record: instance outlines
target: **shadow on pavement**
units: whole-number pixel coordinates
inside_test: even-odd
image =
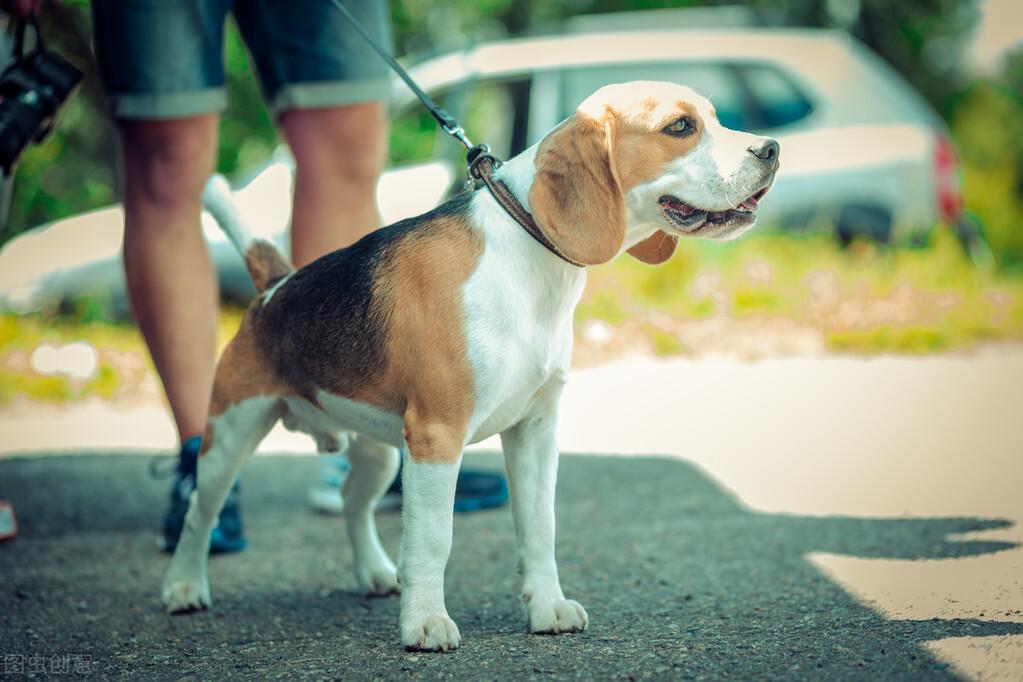
[[[236,678],[264,675],[354,679],[452,676],[461,679],[561,676],[588,678],[700,678],[955,679],[954,673],[919,644],[944,637],[1023,634],[1023,624],[974,620],[888,620],[853,598],[806,561],[806,553],[822,551],[869,558],[952,559],[1012,549],[1012,543],[954,539],[960,533],[1004,527],[1006,521],[968,518],[912,518],[878,519],[763,514],[748,509],[701,470],[686,461],[655,458],[566,456],[562,461],[558,500],[559,562],[565,592],[588,608],[592,626],[579,636],[537,637],[526,634],[519,604],[513,529],[507,509],[459,516],[447,579],[448,608],[463,634],[463,648],[450,656],[405,653],[397,644],[397,599],[365,600],[356,593],[342,521],[308,512],[303,498],[316,466],[313,458],[260,456],[245,470],[242,500],[251,548],[245,553],[211,560],[212,611],[172,618],[160,612],[157,591],[167,558],[154,549],[168,483],[147,476],[148,457],[83,455],[0,460],[0,497],[13,501],[21,527],[19,538],[0,547],[0,653],[17,664],[19,656],[84,655],[96,676]],[[378,519],[385,545],[396,555],[400,528],[399,515],[385,512]],[[470,455],[467,466],[500,468],[498,455]]]

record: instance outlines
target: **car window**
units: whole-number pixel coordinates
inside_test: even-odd
[[[477,143],[485,142],[498,158],[507,159],[525,149],[529,111],[530,81],[522,78],[510,80],[484,80],[470,84],[460,105],[460,111],[457,115],[471,140]]]
[[[760,130],[781,127],[805,118],[812,111],[813,106],[788,77],[778,69],[770,65],[762,64],[747,64],[736,67],[739,77],[749,92],[753,103],[750,128]]]
[[[522,151],[526,146],[529,113],[530,79],[518,79],[469,81],[430,97],[456,118],[474,143],[487,143],[498,158],[507,158]],[[458,158],[463,152],[463,147],[442,131],[428,111],[417,101],[391,122],[390,155],[392,163],[397,164],[424,161],[436,158]]]
[[[635,80],[655,80],[672,82],[687,86],[707,97],[714,105],[721,123],[727,127],[740,129],[748,127],[749,103],[732,67],[728,64],[692,62],[661,62],[647,63],[612,64],[571,69],[564,72],[562,82],[562,117],[568,116],[578,104],[600,87],[609,84]]]

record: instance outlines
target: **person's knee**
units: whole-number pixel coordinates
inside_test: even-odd
[[[198,201],[205,183],[213,169],[216,156],[217,131],[215,115],[164,121],[131,121],[122,123],[125,165],[125,193],[128,200],[140,200],[164,209],[172,209]]]
[[[296,160],[297,172],[307,180],[314,182],[320,180],[335,187],[341,183],[354,190],[364,190],[373,188],[384,166],[386,158],[386,123],[381,105],[370,104],[336,108],[292,111],[282,116],[282,125]]]

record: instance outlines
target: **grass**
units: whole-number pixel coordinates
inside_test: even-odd
[[[828,235],[791,236],[765,232],[727,243],[696,241],[681,244],[673,260],[653,268],[626,257],[591,270],[589,284],[577,311],[577,324],[594,318],[614,325],[655,315],[683,323],[723,317],[738,322],[782,317],[817,332],[830,350],[866,354],[889,352],[916,354],[966,348],[983,341],[1023,339],[1023,278],[977,268],[965,257],[953,235],[939,228],[926,248],[894,249],[858,242],[843,251]],[[668,343],[662,326],[641,326],[656,354],[687,351],[684,342]]]
[[[824,348],[834,352],[865,354],[888,353],[921,354],[955,350],[994,340],[1023,340],[1023,277],[973,267],[950,234],[937,230],[929,246],[916,249],[890,249],[860,242],[843,251],[826,234],[796,237],[764,232],[726,243],[694,241],[682,243],[672,261],[653,268],[627,257],[590,270],[588,286],[576,314],[577,327],[591,320],[605,321],[618,331],[627,327],[644,339],[647,349],[661,357],[704,351],[683,338],[679,331],[703,322],[745,325],[755,335],[768,334],[773,319],[816,334]],[[62,404],[90,397],[112,399],[153,391],[153,368],[135,327],[106,320],[101,304],[82,300],[70,314],[18,316],[0,313],[0,407],[20,397],[41,402]],[[98,351],[97,370],[87,378],[41,374],[32,369],[31,354],[42,344],[61,345],[84,340]],[[240,323],[242,311],[233,307],[223,311],[217,336],[220,347],[227,343]]]
[[[139,333],[132,324],[114,322],[104,319],[92,300],[79,301],[73,312],[56,315],[26,315],[0,314],[0,406],[9,404],[19,396],[35,402],[61,404],[92,397],[111,399],[142,392],[145,384],[153,379],[154,369]],[[85,341],[97,351],[98,360],[94,373],[86,378],[77,378],[63,374],[42,374],[34,370],[31,360],[32,353],[43,344],[58,346]],[[226,308],[221,314],[217,334],[218,350],[225,346],[241,323],[242,310],[235,308]]]

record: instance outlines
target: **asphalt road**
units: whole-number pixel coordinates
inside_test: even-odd
[[[558,492],[559,560],[564,591],[589,609],[590,629],[578,635],[534,636],[527,634],[519,605],[512,524],[507,509],[456,517],[453,551],[447,574],[447,605],[463,636],[463,648],[451,654],[407,653],[398,646],[396,599],[367,600],[357,595],[343,522],[308,512],[303,498],[313,459],[259,455],[248,467],[243,478],[243,501],[251,547],[243,554],[211,559],[212,611],[169,617],[161,611],[157,590],[168,559],[156,551],[154,540],[168,484],[148,477],[146,456],[73,455],[0,460],[0,495],[14,502],[20,524],[19,538],[0,546],[0,651],[8,672],[73,655],[82,672],[94,678],[237,679],[268,676],[303,679],[503,679],[534,678],[633,679],[948,679],[956,673],[922,645],[941,638],[1023,634],[1023,623],[970,619],[894,620],[861,603],[812,564],[806,555],[819,552],[865,558],[928,559],[990,555],[1015,547],[1007,541],[958,539],[961,533],[1008,525],[1000,519],[822,516],[753,512],[688,460],[570,455],[563,458]],[[385,545],[396,554],[401,522],[396,512],[378,518]],[[472,455],[472,466],[501,466],[495,455]]]

